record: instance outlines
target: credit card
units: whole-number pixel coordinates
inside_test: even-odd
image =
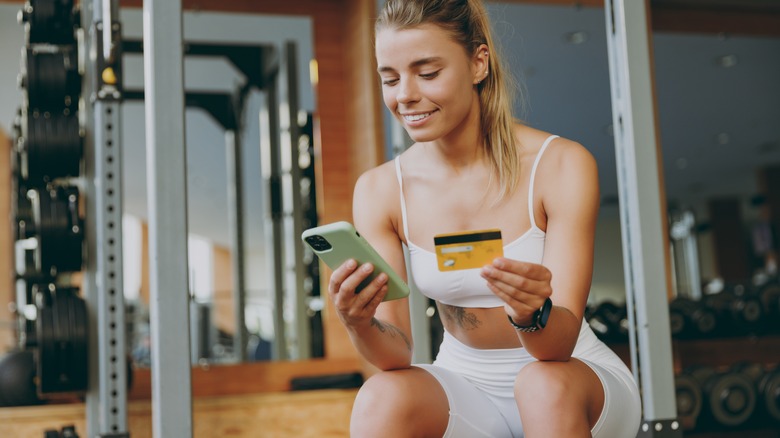
[[[487,229],[435,235],[434,241],[439,271],[449,271],[479,268],[491,263],[494,258],[503,256],[503,247],[500,229]]]

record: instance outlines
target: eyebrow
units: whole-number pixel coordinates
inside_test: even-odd
[[[409,68],[414,68],[429,64],[435,63],[440,61],[443,59],[440,57],[425,57],[427,58],[422,58],[414,61],[409,64]],[[377,70],[379,73],[386,72],[395,72],[394,68],[387,66],[379,66]]]

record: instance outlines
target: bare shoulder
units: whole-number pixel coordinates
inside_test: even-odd
[[[553,174],[556,179],[562,176],[560,172],[568,171],[591,172],[596,172],[596,162],[591,152],[583,145],[575,141],[562,137],[556,137],[550,141],[539,164],[538,173],[543,174],[536,177],[544,178],[544,174]],[[544,143],[553,135],[550,133],[526,126],[520,125],[516,130],[518,138],[522,146],[523,154],[533,159],[537,156]]]
[[[386,195],[398,194],[398,186],[393,182],[397,181],[394,161],[391,160],[368,170],[361,174],[358,179],[355,186],[355,196],[367,196],[370,198],[381,198]]]
[[[353,216],[355,224],[362,234],[372,234],[368,228],[378,227],[375,230],[393,231],[397,230],[398,217],[400,213],[400,201],[392,202],[400,199],[399,188],[397,181],[394,162],[392,160],[366,171],[360,175],[355,185],[353,196]]]
[[[549,167],[557,168],[558,171],[572,171],[577,170],[582,172],[597,171],[597,164],[595,159],[591,152],[581,144],[575,141],[566,138],[558,137],[552,141],[545,152]]]

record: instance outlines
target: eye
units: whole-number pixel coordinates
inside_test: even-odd
[[[396,84],[398,81],[398,79],[396,78],[390,78],[388,79],[383,79],[382,82],[383,85],[391,86]]]
[[[420,78],[421,77],[424,79],[433,79],[437,77],[440,71],[441,70],[437,70],[437,71],[429,73],[420,74]]]

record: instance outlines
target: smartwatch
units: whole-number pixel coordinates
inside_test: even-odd
[[[510,323],[517,331],[524,332],[535,332],[545,328],[551,312],[552,306],[552,302],[550,298],[547,298],[541,308],[535,311],[532,317],[531,325],[527,326],[522,326],[515,323],[509,314],[507,316]]]

